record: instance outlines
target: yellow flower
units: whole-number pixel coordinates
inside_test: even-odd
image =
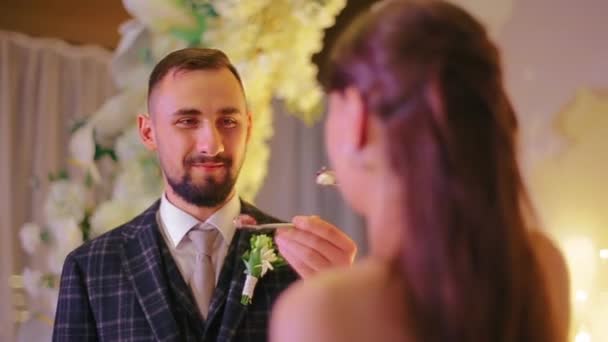
[[[183,6],[183,2],[175,0],[122,0],[127,11],[153,31],[162,32],[167,32],[172,29],[176,28],[181,29],[193,29],[197,27],[198,23],[194,15],[191,10]]]

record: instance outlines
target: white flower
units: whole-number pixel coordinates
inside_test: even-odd
[[[85,186],[81,184],[62,179],[51,183],[49,187],[44,209],[46,221],[50,222],[63,220],[72,218],[78,222],[82,221],[84,217],[87,198],[87,192]]]
[[[124,163],[134,160],[142,159],[141,158],[150,154],[140,140],[138,131],[136,126],[132,128],[123,133],[117,140],[115,146],[115,151],[119,162]]]
[[[75,132],[72,135],[69,144],[69,148],[71,159],[77,165],[90,172],[96,182],[99,180],[99,174],[94,163],[95,149],[95,143],[93,133],[93,127],[88,124],[81,127]]]
[[[133,214],[132,216],[134,217],[150,207],[153,203],[157,201],[160,195],[161,194],[155,194],[157,195],[147,196],[143,196],[137,199],[132,202]]]
[[[294,11],[294,15],[303,25],[315,27],[322,27],[320,28],[328,27],[334,24],[335,20],[334,14],[324,8],[319,2],[311,1],[305,1],[300,9]]]
[[[60,275],[62,271],[65,260],[67,256],[73,249],[63,248],[54,248],[49,250],[48,254],[46,257],[46,265],[51,273],[55,275]]]
[[[130,85],[144,85],[150,71],[148,66],[142,58],[142,52],[148,48],[150,39],[150,33],[141,22],[133,19],[120,25],[119,29],[121,36],[120,42],[114,51],[111,62],[110,68],[113,80],[119,89],[125,89]]]
[[[46,258],[46,265],[51,273],[56,274],[61,274],[62,270],[63,264],[67,255],[60,251],[56,249],[51,249],[48,254]]]
[[[184,1],[172,0],[123,0],[123,4],[128,12],[148,27],[155,31],[162,32],[166,32],[174,28],[196,28],[198,24],[191,11],[183,5]]]
[[[21,229],[19,234],[22,245],[24,249],[27,253],[32,254],[36,252],[41,243],[41,235],[42,231],[39,225],[30,222],[23,225]]]
[[[109,200],[98,205],[96,210],[91,217],[90,221],[91,227],[91,235],[94,237],[102,234],[127,222],[134,217],[138,213],[130,203],[118,200]]]
[[[132,87],[112,97],[103,104],[93,115],[91,122],[95,130],[95,135],[102,145],[108,146],[113,140],[127,129],[135,126],[137,113],[145,104],[147,95],[145,87],[145,77],[144,80],[136,82],[141,84],[139,87]]]
[[[56,275],[60,275],[67,255],[71,252],[82,243],[78,244],[74,244],[70,245],[67,241],[64,245],[59,246],[55,248],[50,249],[46,258],[46,265],[51,273]],[[76,241],[77,240],[73,236],[66,240]]]
[[[266,8],[266,9],[271,6],[277,6],[284,5],[279,1],[275,1],[271,5],[269,0],[243,1],[239,0],[222,0],[213,2],[214,8],[222,18],[231,18],[231,21],[237,21],[246,19],[258,15]],[[225,19],[223,20],[230,21]]]
[[[40,271],[31,269],[26,267],[23,272],[23,281],[26,292],[30,297],[36,299],[39,295],[42,284],[42,275]]]
[[[118,175],[114,185],[113,198],[119,200],[131,202],[143,197],[158,197],[162,191],[162,184],[160,175],[160,171],[154,158],[150,158],[139,161],[132,161],[125,164],[123,171]]]
[[[73,249],[83,243],[83,238],[82,231],[75,219],[71,218],[54,221],[49,222],[48,226],[53,237],[53,241],[57,246],[64,247],[67,249]]]
[[[66,257],[70,252],[83,243],[83,234],[75,219],[67,219],[59,220],[50,222],[49,225],[50,231],[53,237],[54,247],[49,250],[49,254],[47,257],[47,265],[53,274],[60,274]]]
[[[269,250],[268,246],[264,246],[261,250],[260,254],[261,254],[262,267],[261,276],[263,277],[266,273],[269,270],[273,270],[273,268],[272,263],[277,262],[278,258],[273,248]]]
[[[150,47],[153,58],[157,61],[163,58],[170,53],[177,50],[182,49],[187,47],[188,43],[185,41],[171,35],[152,33],[150,43]],[[144,84],[147,85],[147,76],[146,81]]]

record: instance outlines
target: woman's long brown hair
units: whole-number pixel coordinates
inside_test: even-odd
[[[370,112],[383,118],[388,136],[390,158],[395,173],[401,177],[403,189],[404,242],[400,259],[396,261],[408,289],[408,330],[420,341],[554,341],[554,333],[544,280],[530,243],[525,215],[527,198],[517,162],[515,137],[517,129],[516,117],[504,89],[498,51],[481,24],[462,9],[443,1],[383,1],[354,23],[339,39],[331,54],[327,79],[322,80],[327,91],[340,91],[352,85],[360,90]],[[441,106],[432,106],[427,95],[431,84],[436,84]]]

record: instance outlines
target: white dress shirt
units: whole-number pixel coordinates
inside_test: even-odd
[[[164,193],[161,199],[160,209],[157,214],[157,219],[163,238],[169,249],[172,256],[175,261],[180,272],[187,284],[191,287],[191,281],[196,254],[196,249],[187,234],[192,228],[201,223],[198,219],[172,204],[166,197]],[[215,284],[217,284],[223,264],[225,258],[236,229],[233,220],[240,214],[241,204],[238,196],[234,195],[228,202],[201,224],[208,226],[206,228],[212,227],[219,230],[221,238],[217,239],[213,247],[213,252],[211,256],[212,262],[215,269]]]

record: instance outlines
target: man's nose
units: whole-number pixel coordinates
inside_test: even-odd
[[[200,128],[198,133],[197,140],[197,151],[202,154],[210,156],[215,156],[223,152],[224,152],[224,148],[222,136],[220,130],[212,124],[207,124]]]

